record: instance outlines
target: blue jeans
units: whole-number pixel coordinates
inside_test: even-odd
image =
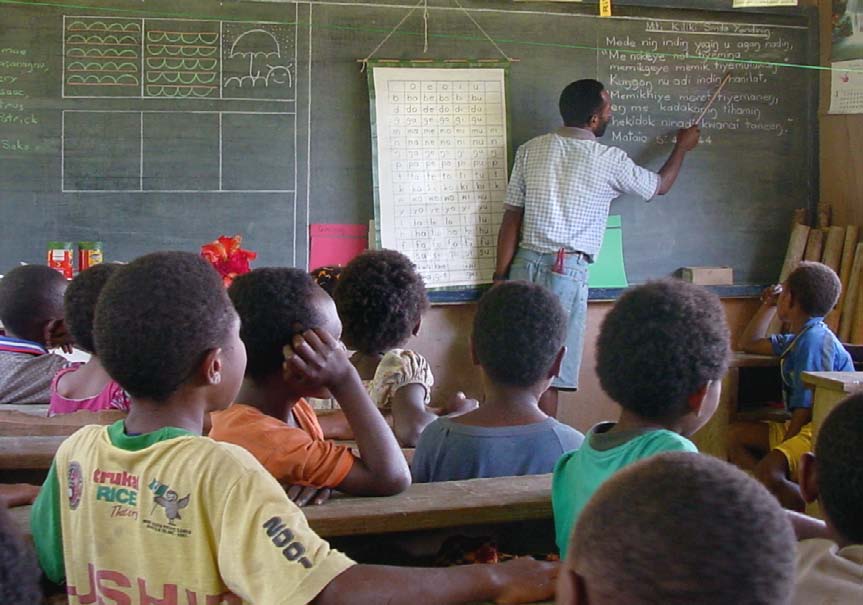
[[[556,388],[574,390],[578,387],[579,368],[581,364],[586,323],[588,292],[588,261],[579,255],[566,255],[563,274],[553,271],[557,254],[544,254],[519,248],[510,268],[509,279],[527,281],[539,284],[547,288],[557,296],[569,317],[567,335],[564,343],[567,349],[559,375],[551,385]]]

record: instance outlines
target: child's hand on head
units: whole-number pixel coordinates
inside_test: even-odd
[[[778,284],[774,284],[764,289],[760,297],[761,302],[769,306],[777,306],[778,299],[783,290],[782,286]]]
[[[283,348],[284,361],[283,370],[285,379],[292,378],[306,384],[311,389],[338,385],[356,371],[350,362],[343,346],[330,333],[316,327],[294,336],[291,344]]]
[[[71,354],[73,351],[74,340],[64,321],[57,320],[50,324],[47,331],[46,344],[48,349],[60,348],[64,353]]]

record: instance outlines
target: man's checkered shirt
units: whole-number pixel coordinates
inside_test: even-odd
[[[648,201],[657,193],[661,182],[660,176],[635,164],[623,150],[597,143],[591,131],[577,128],[561,128],[558,132],[539,136],[522,145],[517,152],[505,201],[506,206],[524,208],[521,247],[541,253],[554,253],[563,248],[570,252],[583,252],[593,259],[600,249],[605,232],[610,203],[622,194],[635,194]]]

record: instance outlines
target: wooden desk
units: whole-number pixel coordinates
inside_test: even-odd
[[[322,505],[302,508],[310,525],[321,537],[331,537],[390,533],[531,520],[548,520],[552,518],[551,495],[551,474],[533,476],[470,480],[429,484],[414,484],[400,495],[383,498],[337,497]],[[22,532],[29,536],[29,506],[10,509],[11,515]]]
[[[863,372],[802,372],[802,380],[805,385],[814,389],[813,408],[813,446],[821,425],[831,410],[849,395],[863,390]]]
[[[427,484],[414,484],[401,494],[387,498],[378,497],[370,498],[344,497],[336,498],[324,505],[303,508],[312,528],[320,535],[326,537],[389,533],[517,521],[551,519],[551,474],[533,476],[470,480]]]
[[[739,373],[741,368],[772,367],[779,367],[779,357],[744,353],[735,351],[730,359],[728,372],[723,379],[720,401],[716,411],[711,419],[691,438],[701,452],[715,456],[723,460],[728,460],[728,429],[732,416],[738,410],[739,388]]]

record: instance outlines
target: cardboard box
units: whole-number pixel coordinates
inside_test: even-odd
[[[684,267],[680,269],[680,277],[685,281],[700,285],[733,285],[733,268],[724,266],[722,267]]]

